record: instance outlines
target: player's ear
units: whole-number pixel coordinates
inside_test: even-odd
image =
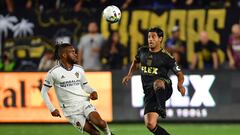
[[[159,37],[160,44],[161,42],[162,44],[163,38],[164,37]]]
[[[63,53],[62,56],[64,58],[68,57],[67,56],[66,53]]]

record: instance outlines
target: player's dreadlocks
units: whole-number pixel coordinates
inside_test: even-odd
[[[157,27],[152,27],[154,28],[151,28],[147,31],[150,32],[156,32],[159,38],[160,37],[164,37],[164,33],[163,30]]]
[[[71,44],[67,43],[64,43],[60,44],[56,44],[55,46],[54,59],[56,60],[60,60],[60,55],[65,47],[69,46],[73,46]]]

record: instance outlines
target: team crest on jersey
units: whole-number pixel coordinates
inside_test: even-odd
[[[77,72],[76,71],[75,75],[78,79],[79,77],[79,73]]]
[[[147,65],[150,66],[151,66],[152,62],[152,60],[153,56],[151,55],[149,55],[147,59]]]
[[[64,74],[63,76],[62,74],[61,79],[65,78]]]

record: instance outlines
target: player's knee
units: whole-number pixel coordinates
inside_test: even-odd
[[[76,122],[76,126],[79,127],[81,127],[80,122]]]
[[[165,84],[163,80],[159,80],[159,79],[155,81],[154,80],[153,87],[155,91],[160,90],[166,89],[165,88]]]
[[[98,126],[98,127],[103,129],[106,128],[106,122],[103,120],[98,120],[97,123],[94,124]]]
[[[151,132],[156,126],[156,122],[149,122],[151,121],[147,122],[146,121],[145,125]]]
[[[102,120],[99,122],[100,127],[102,128],[106,128],[106,122]]]
[[[76,122],[74,126],[74,127],[78,129],[82,129],[82,127],[80,123],[81,122]]]
[[[100,132],[94,127],[90,127],[92,126],[88,127],[85,126],[83,130],[89,134],[92,135],[100,135]],[[77,123],[76,122],[76,124],[77,124]]]

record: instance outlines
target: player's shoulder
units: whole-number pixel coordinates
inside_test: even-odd
[[[142,46],[138,48],[138,51],[142,52],[147,51],[149,50],[147,46]]]
[[[81,65],[75,64],[74,65],[75,67],[83,69],[83,67]]]
[[[56,65],[47,72],[50,73],[51,73],[55,71],[59,68],[60,68],[60,64],[58,64]]]
[[[171,59],[175,59],[174,58],[168,51],[163,48],[162,48],[160,52],[167,57],[170,57]]]
[[[84,69],[81,65],[75,64],[73,65],[80,70],[84,71]]]

